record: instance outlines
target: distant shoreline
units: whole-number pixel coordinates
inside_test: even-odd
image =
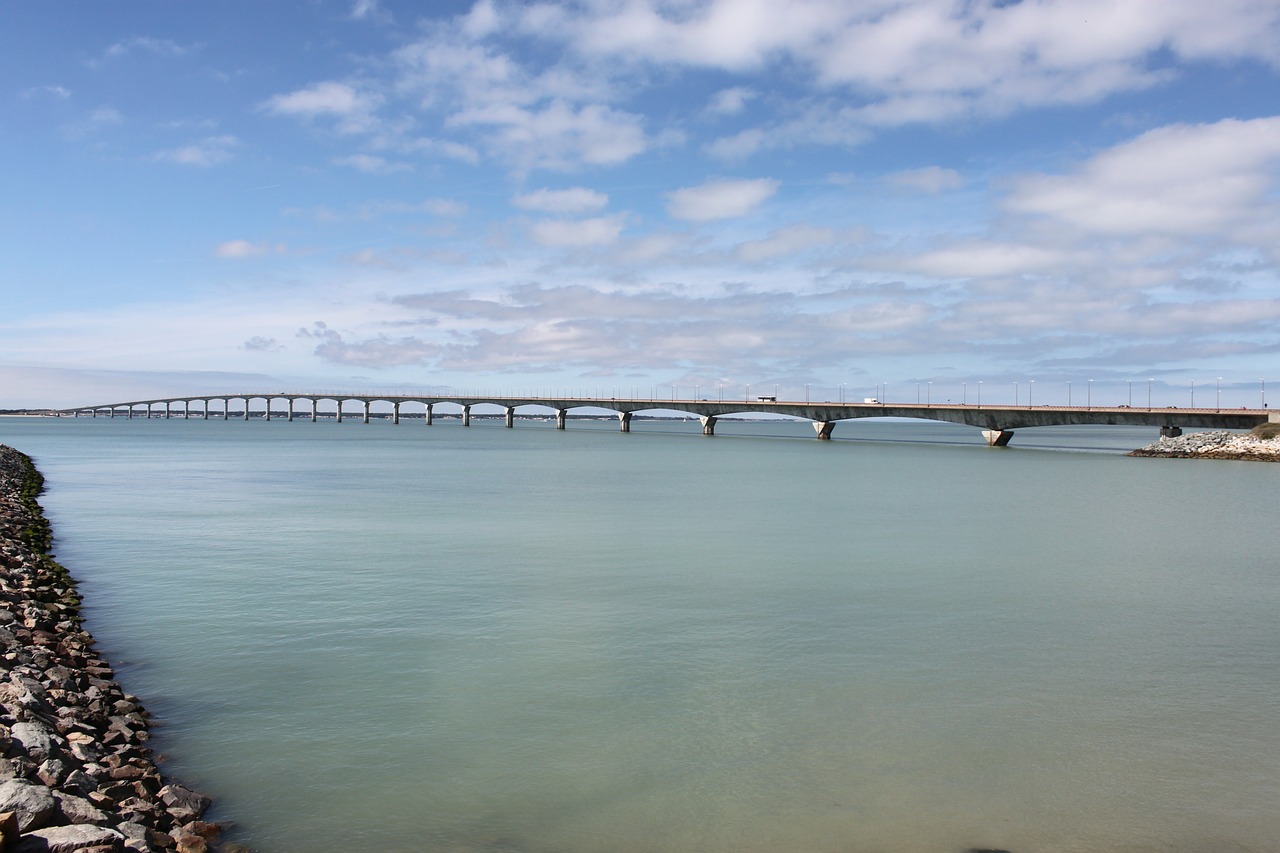
[[[1125,455],[1136,457],[1188,458],[1247,461],[1280,462],[1280,438],[1268,438],[1253,434],[1240,434],[1227,431],[1211,431],[1172,437],[1162,437],[1156,442],[1130,452]]]

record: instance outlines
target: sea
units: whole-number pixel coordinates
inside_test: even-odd
[[[1083,427],[1020,429],[1008,448],[987,448],[976,428],[917,421],[842,421],[825,442],[805,422],[720,420],[709,438],[696,420],[635,420],[624,435],[615,420],[571,420],[563,432],[548,420],[400,422],[0,417],[0,440],[32,456],[48,482],[41,501],[56,530],[56,556],[79,581],[87,624],[124,686],[152,712],[164,773],[216,798],[209,818],[230,824],[226,838],[265,853],[425,851],[527,853],[826,851],[833,853],[1251,853],[1280,850],[1280,464],[1125,457],[1157,436],[1154,428]]]

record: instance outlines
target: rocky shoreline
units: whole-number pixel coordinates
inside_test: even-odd
[[[0,444],[0,756],[0,850],[4,853],[138,851],[142,853],[196,853],[245,851],[238,845],[217,846],[221,826],[202,820],[210,798],[164,778],[145,743],[149,738],[148,714],[136,698],[122,691],[109,664],[94,651],[94,639],[82,628],[75,582],[50,555],[51,531],[37,500],[44,481],[27,455]]]
[[[1244,434],[1221,431],[1193,433],[1175,437],[1162,437],[1156,442],[1131,452],[1128,456],[1149,457],[1219,459],[1251,461],[1280,462],[1280,438],[1268,437],[1266,432],[1256,431]]]

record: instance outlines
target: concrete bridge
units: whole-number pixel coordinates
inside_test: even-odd
[[[811,421],[819,439],[830,439],[837,421],[864,418],[910,418],[949,422],[981,428],[989,446],[1006,446],[1016,428],[1086,424],[1154,426],[1167,436],[1181,435],[1183,427],[1246,430],[1267,421],[1280,422],[1280,412],[1258,409],[1017,406],[888,403],[876,401],[857,403],[820,403],[776,401],[772,396],[740,401],[694,399],[676,400],[582,397],[539,397],[325,394],[279,392],[269,393],[197,395],[96,405],[60,410],[57,414],[70,416],[219,418],[230,419],[232,403],[244,403],[237,417],[249,420],[251,402],[261,400],[265,410],[254,414],[269,420],[275,417],[291,421],[300,416],[316,422],[321,403],[333,403],[333,416],[341,423],[344,404],[359,403],[362,411],[355,415],[368,424],[373,403],[389,403],[391,420],[399,424],[404,405],[423,406],[422,416],[427,426],[433,423],[435,405],[448,404],[460,406],[462,424],[469,427],[474,406],[487,405],[501,408],[507,428],[513,427],[518,409],[536,408],[554,413],[558,430],[566,427],[567,413],[580,407],[615,411],[622,431],[629,433],[633,414],[645,411],[681,411],[699,417],[705,435],[714,435],[716,420],[727,415],[774,414]],[[274,401],[286,401],[285,410],[272,411]]]

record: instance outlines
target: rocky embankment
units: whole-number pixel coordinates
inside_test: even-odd
[[[50,557],[51,531],[36,500],[44,482],[27,456],[0,444],[0,756],[0,851],[18,853],[41,851],[171,851],[197,853],[214,850],[220,827],[201,819],[210,802],[207,797],[163,778],[145,744],[149,737],[148,715],[136,698],[122,691],[108,663],[94,651],[94,640],[82,627],[75,584],[64,568]]]
[[[1276,435],[1277,430],[1259,428],[1247,434],[1218,431],[1185,434],[1177,437],[1161,437],[1157,442],[1131,452],[1131,456],[1215,459],[1280,462],[1280,436]],[[1274,427],[1280,425],[1268,424],[1263,427]]]

